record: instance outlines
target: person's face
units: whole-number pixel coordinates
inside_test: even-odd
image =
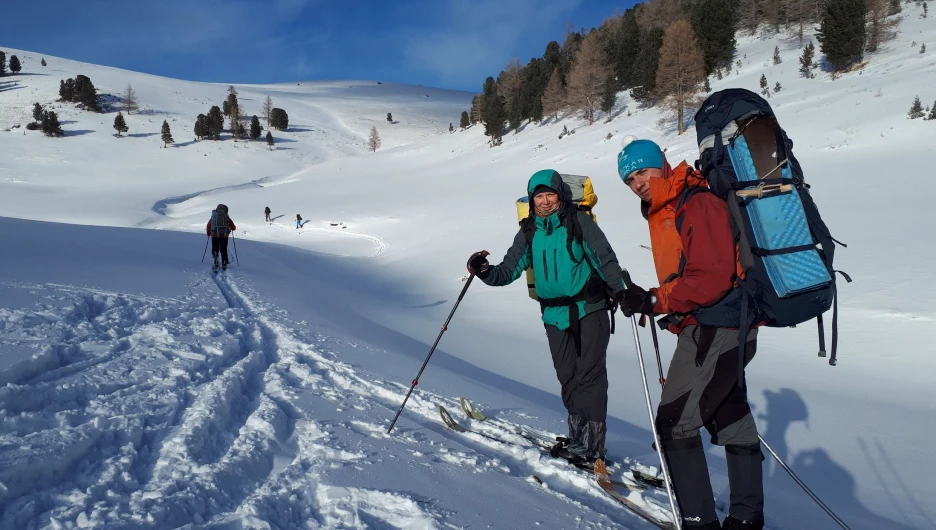
[[[658,178],[662,177],[662,170],[659,168],[644,168],[635,171],[630,174],[625,181],[625,184],[629,186],[632,191],[644,202],[650,202],[651,195],[650,192],[650,178]]]
[[[550,210],[556,207],[559,202],[559,197],[557,193],[553,192],[542,192],[534,196],[534,201],[535,207],[541,210]]]

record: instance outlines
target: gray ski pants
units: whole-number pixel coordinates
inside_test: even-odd
[[[738,330],[689,325],[680,332],[676,349],[669,367],[657,415],[657,424],[662,441],[688,439],[699,435],[700,428],[705,426],[715,445],[758,445],[758,434],[745,393],[738,385]],[[745,366],[756,353],[757,328],[749,331],[745,349]]]

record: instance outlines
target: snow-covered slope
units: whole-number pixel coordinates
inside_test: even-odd
[[[130,117],[131,132],[152,137],[111,138],[113,116],[64,111],[65,130],[92,131],[57,140],[17,129],[0,133],[0,213],[25,219],[145,228],[125,230],[3,221],[0,271],[4,289],[0,352],[5,361],[1,458],[23,469],[40,459],[52,461],[35,480],[0,478],[8,491],[0,517],[45,526],[85,521],[92,527],[175,524],[315,526],[474,527],[645,527],[579,478],[527,452],[442,430],[433,407],[466,395],[504,421],[562,433],[564,415],[537,308],[520,283],[499,290],[472,284],[392,436],[382,434],[461,289],[466,256],[483,247],[499,258],[517,230],[514,205],[531,173],[547,167],[592,176],[600,197],[596,213],[623,265],[645,286],[654,280],[647,231],[636,200],[615,174],[615,157],[623,135],[634,134],[661,142],[671,162],[696,159],[694,129],[682,137],[657,127],[658,112],[638,108],[622,93],[612,119],[589,126],[573,116],[525,126],[492,150],[477,127],[449,135],[445,131],[470,104],[470,94],[361,82],[237,87],[250,114],[269,93],[301,131],[286,131],[277,152],[246,142],[202,142],[159,150],[158,128],[167,112],[179,142],[185,145],[195,115],[222,100],[226,86],[189,83],[82,65],[102,92],[115,92],[131,81],[144,103],[161,112]],[[936,55],[918,53],[921,42],[936,42],[936,29],[914,4],[905,4],[900,33],[858,71],[833,79],[820,69],[815,79],[799,78],[796,43],[783,37],[739,39],[740,67],[711,87],[757,89],[761,74],[784,87],[769,100],[792,139],[818,204],[835,237],[849,245],[837,254],[837,265],[855,280],[839,289],[840,366],[817,359],[815,326],[764,331],[747,379],[761,434],[853,529],[935,527],[932,438],[936,414],[929,376],[936,368],[930,337],[936,329],[936,256],[926,214],[934,198],[926,169],[935,154],[936,122],[906,119],[913,98],[936,101]],[[610,390],[608,447],[612,454],[654,463],[630,330],[620,324],[609,351]],[[214,283],[198,263],[204,237],[150,229],[202,233],[210,210],[218,201],[229,205],[238,230],[241,267]],[[770,528],[835,528],[774,462],[767,461],[767,513]],[[21,88],[0,92],[0,116],[28,115],[32,102],[54,100],[58,78],[81,73],[73,63],[54,58],[48,68],[65,68],[60,74],[19,78]],[[718,500],[728,504],[723,454],[717,448],[709,452]],[[376,153],[364,152],[363,137],[375,122],[386,145]],[[158,394],[167,408],[150,412],[133,406]],[[272,224],[261,222],[264,205],[280,217]],[[661,336],[665,363],[675,341]],[[142,423],[139,437],[125,434],[135,420]],[[30,70],[40,56],[21,51]],[[299,231],[291,221],[298,212],[307,222]],[[769,61],[777,44],[784,63]],[[559,140],[563,125],[576,132]]]

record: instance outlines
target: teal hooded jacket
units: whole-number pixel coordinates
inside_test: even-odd
[[[533,215],[535,222],[535,231],[531,242],[527,243],[527,237],[522,228],[516,235],[513,243],[500,264],[490,267],[484,276],[478,276],[486,285],[497,286],[507,285],[518,279],[532,264],[538,299],[572,297],[580,293],[594,273],[615,293],[625,289],[618,260],[604,234],[588,213],[577,209],[571,200],[571,191],[555,170],[543,170],[534,174],[530,179],[527,187],[532,211],[534,190],[541,185],[548,186],[559,193],[563,205],[556,213],[544,218]],[[553,325],[562,330],[569,329],[569,306],[544,307],[542,318],[545,324]],[[604,300],[591,303],[584,301],[576,301],[580,319],[591,313],[608,307]],[[575,215],[582,232],[582,241],[573,238],[570,248],[568,227],[563,221],[566,215]]]

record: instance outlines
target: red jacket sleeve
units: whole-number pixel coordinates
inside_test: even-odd
[[[698,308],[710,305],[716,302],[732,288],[736,270],[736,256],[734,240],[729,221],[729,214],[725,203],[710,193],[699,193],[684,206],[685,212],[680,235],[685,259],[685,265],[682,276],[666,284],[657,291],[658,302],[657,309],[665,313],[688,313]]]
[[[231,231],[237,230],[236,229],[236,227],[234,223],[230,217],[228,217],[228,225]]]
[[[211,234],[211,221],[210,219],[206,225],[206,231],[208,236],[212,235]]]

